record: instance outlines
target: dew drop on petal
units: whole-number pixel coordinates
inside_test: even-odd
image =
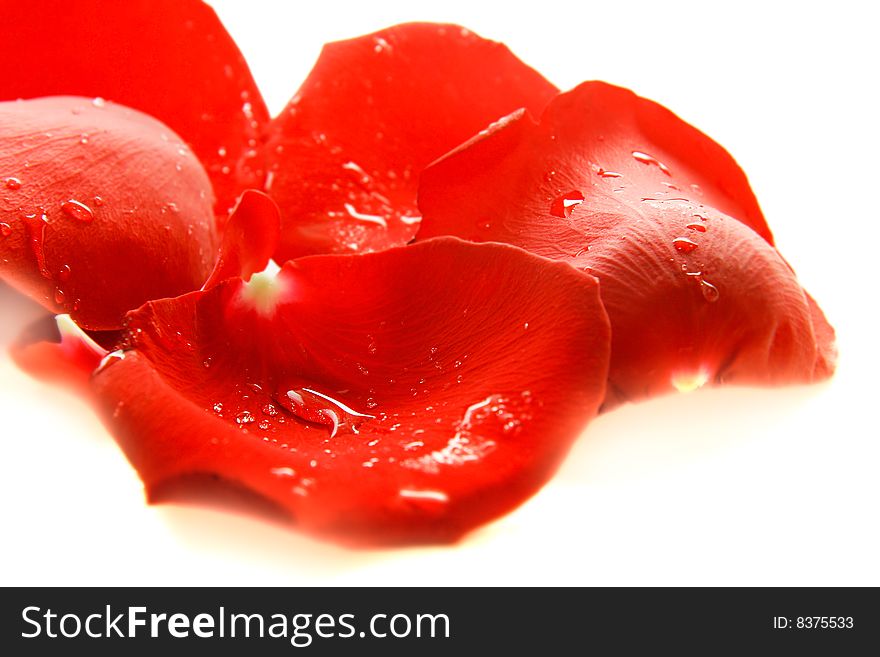
[[[30,246],[40,273],[44,278],[51,279],[53,278],[52,272],[48,268],[45,261],[44,246],[45,236],[48,220],[45,213],[24,216],[23,221],[28,235]]]
[[[689,228],[688,229],[703,233],[707,230],[705,224],[698,222],[688,223],[686,227]]]
[[[632,151],[632,157],[637,161],[644,164],[657,166],[661,171],[667,175],[671,175],[671,173],[665,165],[654,157],[646,153],[639,151]]]
[[[21,181],[17,178],[13,177],[10,177],[5,179],[4,183],[6,188],[10,190],[16,190],[20,189],[22,185]]]
[[[617,178],[622,177],[622,174],[612,171],[605,170],[605,169],[600,167],[597,171],[597,175],[604,178]]]
[[[337,399],[311,388],[292,388],[276,395],[277,402],[296,417],[306,422],[329,426],[331,439],[342,431],[349,433],[357,433],[358,426],[367,420],[376,418],[375,416],[359,412]]]
[[[713,285],[705,280],[700,280],[701,289],[702,293],[705,299],[710,302],[716,302],[719,298],[720,294],[717,288]]]
[[[550,214],[562,218],[568,218],[571,216],[573,209],[584,201],[584,196],[580,191],[574,190],[554,199],[551,204],[550,209]]]
[[[250,411],[245,410],[236,415],[235,420],[237,424],[242,425],[253,423],[255,419],[253,415]]]
[[[72,199],[62,203],[61,207],[62,211],[69,217],[78,221],[85,223],[91,223],[94,218],[92,210],[86,205],[78,201]]]
[[[683,253],[689,253],[695,250],[699,246],[694,242],[688,238],[680,237],[673,240],[673,244],[677,250]]]
[[[12,229],[10,225],[6,223],[0,223],[0,235],[4,238],[8,237],[13,233]]]

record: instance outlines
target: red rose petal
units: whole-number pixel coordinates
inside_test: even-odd
[[[543,256],[565,261],[598,277],[613,331],[608,405],[675,389],[688,389],[709,382],[772,383],[810,381],[830,375],[834,359],[833,330],[807,298],[787,265],[769,243],[771,236],[742,172],[722,148],[658,105],[603,83],[586,83],[552,101],[538,125],[521,112],[507,117],[491,130],[432,165],[423,174],[418,200],[424,217],[418,238],[450,234],[477,241],[509,242]]]
[[[96,330],[120,329],[123,314],[151,299],[177,295],[199,288],[210,273],[217,252],[210,182],[192,152],[164,125],[142,113],[109,103],[94,104],[90,99],[60,97],[0,103],[0,180],[15,180],[0,189],[0,222],[10,228],[0,239],[0,276],[54,312],[68,312],[82,328]]]
[[[231,214],[225,228],[217,262],[203,289],[209,289],[226,278],[241,277],[247,280],[253,274],[264,270],[277,247],[280,227],[280,212],[273,200],[259,191],[248,190],[243,193]]]
[[[554,95],[557,89],[514,56],[504,45],[483,39],[459,26],[417,23],[401,25],[355,39],[328,44],[307,80],[282,114],[271,122],[266,150],[268,173],[267,188],[283,210],[282,244],[276,257],[280,261],[315,253],[373,251],[409,242],[415,234],[420,216],[416,206],[417,178],[424,167],[498,118],[522,106],[538,112]]]
[[[10,347],[10,354],[16,365],[31,376],[38,379],[66,385],[82,392],[91,393],[90,377],[107,353],[83,333],[67,318],[65,323],[61,317],[47,316],[30,325]]]
[[[242,188],[262,185],[262,174],[250,166],[260,130],[268,120],[267,110],[241,54],[211,8],[198,0],[43,0],[36,2],[1,0],[0,9],[6,29],[0,44],[0,59],[5,63],[0,82],[0,100],[61,95],[101,97],[140,110],[160,119],[188,142],[208,171],[217,194],[217,213],[224,218]]]
[[[132,348],[119,360],[97,372],[94,380],[106,419],[146,485],[151,498],[164,497],[173,481],[208,474],[247,488],[286,510],[304,530],[348,543],[381,544],[450,541],[518,505],[546,481],[604,396],[610,330],[594,279],[505,245],[478,245],[443,239],[364,256],[320,256],[287,263],[276,280],[227,280],[208,291],[148,304],[128,317]]]

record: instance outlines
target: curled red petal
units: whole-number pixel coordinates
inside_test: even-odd
[[[834,366],[834,332],[801,288],[790,268],[770,244],[771,236],[743,173],[722,148],[657,104],[603,83],[586,83],[551,102],[538,125],[522,112],[506,117],[487,132],[433,164],[423,173],[418,200],[424,216],[418,238],[449,234],[477,241],[509,242],[543,256],[567,262],[599,278],[613,333],[608,405],[676,389],[688,389],[710,382],[772,383],[813,381],[830,375]]]
[[[313,71],[284,111],[271,124],[265,149],[268,171],[267,188],[283,210],[282,243],[276,258],[280,261],[311,254],[373,251],[410,242],[420,221],[416,205],[417,180],[422,168],[501,116],[523,106],[538,112],[556,93],[555,87],[515,57],[504,45],[483,39],[461,26],[415,23],[396,26],[358,38],[326,45]]]
[[[274,201],[266,195],[256,190],[247,190],[241,196],[231,214],[224,231],[217,262],[203,289],[209,289],[226,278],[241,277],[247,280],[255,273],[265,269],[278,244],[280,225],[280,212]]]
[[[47,315],[28,326],[10,347],[10,354],[16,365],[31,376],[38,379],[62,384],[82,392],[91,394],[90,377],[93,372],[108,353],[88,337],[67,318]]]
[[[516,506],[545,482],[604,397],[610,332],[594,279],[507,245],[475,245],[448,238],[362,256],[316,256],[286,263],[277,279],[227,280],[207,291],[149,303],[129,316],[130,350],[95,375],[94,382],[106,419],[154,499],[164,497],[173,481],[208,474],[247,488],[284,509],[304,530],[350,544],[387,544],[450,541]]]
[[[94,330],[120,329],[124,313],[154,298],[174,296],[199,288],[211,270],[217,252],[210,183],[200,163],[175,134],[158,121],[139,112],[110,103],[94,103],[88,98],[58,97],[0,104],[0,276],[54,312],[68,312],[82,328]]]
[[[253,165],[259,133],[268,119],[267,110],[241,54],[211,8],[198,0],[43,0],[38,2],[1,0],[0,13],[9,27],[0,43],[0,59],[5,63],[0,82],[0,100],[62,95],[101,97],[143,111],[163,121],[186,140],[208,170],[216,193],[218,215],[225,216],[242,188],[262,185],[262,174]]]

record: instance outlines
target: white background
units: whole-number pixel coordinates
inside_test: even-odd
[[[877,18],[868,2],[726,4],[717,9],[704,2],[473,2],[285,2],[228,0],[212,3],[245,54],[273,112],[278,112],[310,69],[323,42],[349,37],[408,20],[451,21],[503,42],[564,90],[586,79],[605,79],[659,101],[724,144],[747,171],[781,249],[837,328],[841,355],[838,373],[828,385],[763,391],[736,389],[700,391],[623,408],[593,421],[552,483],[517,512],[479,531],[456,547],[351,552],[248,517],[194,507],[145,505],[140,480],[85,403],[66,392],[33,381],[0,358],[0,501],[2,505],[1,584],[234,584],[267,585],[329,584],[880,585],[878,510],[880,449],[877,415],[877,260],[880,193]],[[3,306],[0,339],[6,344],[27,313]]]

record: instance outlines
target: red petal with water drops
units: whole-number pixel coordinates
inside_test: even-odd
[[[552,101],[538,125],[527,114],[516,113],[499,122],[488,135],[480,136],[425,170],[418,200],[424,216],[419,238],[450,234],[476,241],[509,242],[546,257],[561,260],[598,277],[613,331],[608,405],[672,390],[694,388],[707,382],[772,383],[812,381],[829,375],[834,367],[833,331],[816,307],[816,313],[794,275],[769,242],[771,237],[743,173],[722,148],[657,104],[603,83],[586,83]]]
[[[260,130],[268,120],[267,110],[241,54],[211,8],[197,0],[42,0],[38,2],[0,0],[0,14],[8,27],[0,43],[0,59],[5,63],[0,82],[0,100],[62,95],[101,97],[142,111],[162,120],[189,143],[209,172],[216,192],[218,216],[225,217],[242,188],[262,185],[262,173],[251,167]]]
[[[231,214],[224,231],[217,262],[203,289],[209,289],[228,277],[241,277],[248,280],[253,274],[264,270],[278,245],[280,225],[280,212],[273,200],[259,191],[248,190],[243,193]]]
[[[451,541],[518,505],[545,482],[604,397],[610,331],[595,281],[560,263],[550,262],[506,245],[474,245],[447,238],[368,255],[310,257],[287,263],[277,278],[230,279],[205,292],[149,303],[129,316],[130,350],[97,373],[94,380],[109,425],[144,481],[151,499],[163,498],[175,481],[208,474],[247,488],[283,508],[304,530],[350,544],[390,544]]]
[[[0,103],[0,225],[5,226],[0,237],[0,276],[54,312],[68,312],[82,328],[94,330],[120,329],[124,313],[151,299],[182,294],[200,287],[212,269],[217,251],[210,183],[200,163],[185,144],[163,124],[139,112],[110,103],[68,97]]]
[[[268,162],[267,188],[283,209],[283,241],[276,258],[280,261],[309,254],[373,251],[409,242],[417,230],[419,215],[416,205],[417,178],[424,167],[498,118],[522,106],[538,112],[556,94],[556,88],[516,58],[504,45],[481,38],[464,28],[452,25],[414,23],[401,25],[355,39],[326,45],[313,71],[282,114],[272,121],[265,151]]]

